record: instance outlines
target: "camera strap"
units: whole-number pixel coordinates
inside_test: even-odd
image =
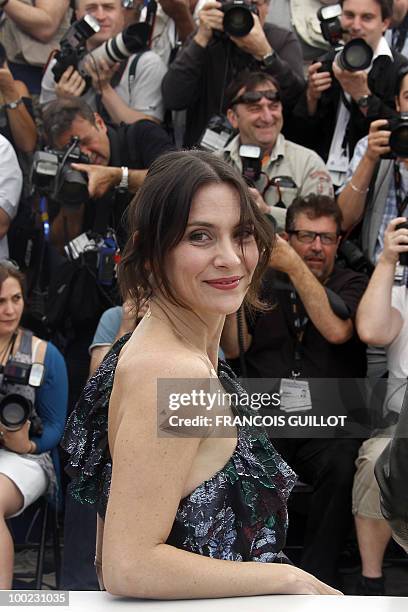
[[[290,295],[291,308],[295,330],[295,334],[296,338],[294,350],[294,363],[292,372],[292,376],[296,378],[301,375],[302,364],[303,348],[302,344],[305,331],[309,319],[307,315],[302,317],[299,309],[299,305],[296,292],[294,288],[291,288]]]
[[[402,192],[402,179],[400,170],[398,162],[394,162],[394,178],[396,199],[396,203],[398,216],[403,216],[403,213],[406,208],[408,204],[408,193],[405,193],[404,198]]]

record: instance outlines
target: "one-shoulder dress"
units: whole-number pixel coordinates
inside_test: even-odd
[[[288,520],[287,515],[287,499],[296,481],[296,475],[275,450],[263,429],[245,425],[238,427],[237,445],[229,460],[215,475],[201,484],[190,494],[181,500],[175,518],[167,543],[191,552],[223,560],[269,562],[288,561],[281,551],[285,543]],[[121,349],[130,336],[126,335],[114,345],[96,372],[89,380],[67,424],[62,444],[70,456],[66,470],[73,480],[70,489],[71,494],[78,501],[95,505],[99,515],[104,518],[108,501],[112,471],[112,461],[108,444],[108,408],[118,357]],[[227,393],[242,393],[243,389],[228,366],[220,361],[218,375],[220,381]]]

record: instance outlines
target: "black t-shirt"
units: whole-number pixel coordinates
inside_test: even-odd
[[[162,154],[175,148],[167,133],[162,127],[150,120],[142,120],[132,124],[123,124],[119,126],[108,126],[108,135],[110,143],[111,153],[108,165],[115,167],[127,166],[131,169],[148,169],[152,162]],[[84,218],[84,231],[91,229],[104,235],[107,226],[115,228],[120,246],[123,247],[126,240],[126,232],[123,217],[125,210],[133,197],[133,193],[120,193],[112,188],[104,197],[97,200],[91,200],[87,203]]]
[[[258,314],[254,322],[248,321],[249,330],[252,335],[252,343],[245,356],[249,378],[275,378],[290,377],[295,365],[294,358],[296,343],[295,319],[287,276],[286,283],[278,282],[278,275],[272,271],[268,271],[263,282],[263,299],[274,306],[271,310]],[[359,339],[356,332],[350,340],[342,344],[331,344],[323,337],[309,319],[305,327],[301,349],[302,358],[300,372],[303,378],[363,378],[366,374],[366,346]],[[335,267],[325,286],[341,297],[348,308],[351,319],[354,319],[358,304],[367,286],[367,278],[363,275],[350,270]],[[307,313],[298,298],[299,313],[301,321]]]

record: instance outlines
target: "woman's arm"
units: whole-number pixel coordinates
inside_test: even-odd
[[[129,359],[126,365],[119,363],[110,404],[110,444],[113,460],[112,482],[105,523],[103,549],[103,575],[106,589],[116,595],[146,598],[172,599],[220,597],[280,593],[338,593],[303,571],[285,564],[244,563],[212,559],[178,549],[165,543],[169,537],[180,500],[186,495],[186,483],[200,445],[201,439],[184,437],[159,437],[157,433],[157,414],[156,387],[158,378],[185,378],[187,371],[192,378],[208,378],[208,372],[202,363],[180,355],[167,357],[161,353],[160,372],[157,365],[157,355],[153,355],[147,364],[146,357]]]
[[[42,435],[31,437],[36,446],[36,452],[40,453],[48,451],[57,446],[63,434],[66,418],[68,394],[68,385],[66,368],[64,360],[61,354],[55,346],[48,342],[44,361],[45,371],[45,379],[43,383],[39,388],[36,395],[36,409],[42,421],[44,429]]]
[[[49,42],[57,31],[69,6],[69,0],[36,0],[35,6],[31,6],[24,3],[19,0],[9,0],[3,10],[6,15],[12,20],[24,31],[38,41],[46,43]]]
[[[358,307],[356,318],[356,325],[358,334],[363,342],[380,346],[385,346],[389,344],[396,338],[400,331],[403,323],[401,314],[397,309],[392,307],[392,289],[394,281],[395,268],[400,252],[408,252],[408,230],[404,229],[395,230],[397,225],[404,222],[405,218],[400,217],[391,221],[384,234],[384,248],[365,292]]]

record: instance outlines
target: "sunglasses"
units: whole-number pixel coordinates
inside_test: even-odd
[[[278,103],[281,99],[279,91],[273,90],[264,90],[262,91],[252,91],[246,92],[232,100],[231,106],[238,104],[247,104],[256,103],[260,101],[264,97],[269,101]]]

